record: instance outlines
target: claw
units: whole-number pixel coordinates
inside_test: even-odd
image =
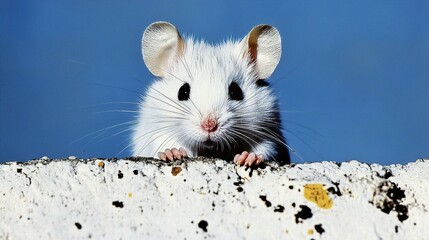
[[[256,159],[256,154],[254,153],[250,153],[247,158],[245,162],[245,165],[250,166],[255,162],[257,158]]]
[[[242,165],[248,166],[257,165],[261,164],[264,160],[262,155],[256,155],[256,154],[252,152],[250,153],[246,151],[244,151],[240,154],[236,154],[234,157],[234,163],[241,166]]]
[[[243,151],[239,157],[238,158],[236,163],[239,165],[243,165],[245,162],[246,158],[247,158],[249,153],[247,151]]]
[[[165,151],[165,155],[166,154],[168,159],[171,161],[175,160],[174,159],[174,157],[172,151],[170,149],[166,149]]]
[[[177,148],[174,148],[171,150],[175,159],[182,159],[182,156],[180,152]]]
[[[189,157],[188,156],[186,150],[182,147],[180,148],[179,149],[179,150],[183,158]]]
[[[160,160],[169,161],[179,160],[184,158],[187,157],[187,154],[185,149],[181,147],[182,148],[177,149],[177,148],[168,149],[168,148],[163,152],[159,152],[158,155],[158,157]]]
[[[167,161],[167,155],[163,152],[159,152],[158,154],[158,158],[165,161],[166,159]]]

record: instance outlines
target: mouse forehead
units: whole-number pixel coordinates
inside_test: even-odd
[[[218,105],[222,105],[228,98],[228,86],[233,81],[240,81],[241,75],[243,75],[239,60],[235,52],[236,46],[230,42],[215,46],[209,45],[201,41],[196,43],[188,40],[184,54],[178,61],[177,67],[178,73],[180,72],[181,78],[190,84],[191,90],[191,98],[198,107],[204,112],[204,110],[210,111],[210,109],[214,108]]]
[[[235,43],[229,42],[214,46],[201,42],[193,43],[195,42],[189,40],[182,60],[180,63],[185,70],[189,78],[191,85],[194,85],[202,87],[222,84],[224,85],[229,83],[236,78],[240,78],[240,75],[243,75],[243,70],[236,52],[237,47]]]

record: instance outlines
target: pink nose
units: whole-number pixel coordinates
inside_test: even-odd
[[[218,123],[216,119],[210,116],[206,118],[201,122],[201,125],[202,129],[210,133],[216,131],[218,127]]]

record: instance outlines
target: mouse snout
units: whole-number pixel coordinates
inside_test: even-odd
[[[214,117],[210,115],[206,117],[205,117],[201,123],[201,128],[205,131],[209,133],[216,131],[218,127],[218,120]]]

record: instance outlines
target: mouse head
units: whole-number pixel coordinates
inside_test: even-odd
[[[165,77],[171,67],[184,55],[186,44],[184,40],[174,25],[167,22],[156,22],[148,26],[143,35],[142,42],[142,51],[144,62],[152,74],[158,77]],[[281,55],[281,40],[280,35],[276,28],[269,25],[258,25],[251,30],[248,35],[243,38],[239,45],[240,49],[236,49],[242,53],[243,60],[247,60],[249,64],[253,64],[254,70],[260,79],[266,79],[271,76],[279,62]]]
[[[252,147],[254,139],[268,138],[262,134],[264,128],[279,128],[278,123],[273,121],[278,115],[276,100],[266,81],[271,75],[280,61],[281,53],[281,38],[276,28],[268,25],[259,25],[255,27],[240,41],[227,41],[218,45],[211,45],[201,41],[196,41],[191,38],[184,39],[173,24],[165,22],[155,22],[145,30],[142,40],[142,50],[144,62],[152,74],[160,78],[150,87],[146,97],[147,102],[157,105],[159,109],[164,109],[156,115],[167,115],[176,121],[177,128],[188,148],[210,148],[222,146],[229,146],[240,143]]]

